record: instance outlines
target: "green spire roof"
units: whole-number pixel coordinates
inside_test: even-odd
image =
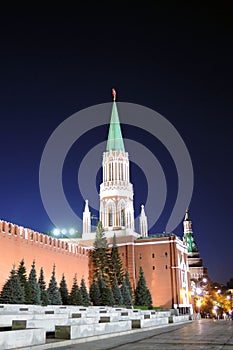
[[[113,104],[111,118],[108,136],[107,146],[106,151],[111,151],[109,150],[116,151],[125,151],[122,135],[121,130],[118,114],[117,108],[115,100],[114,99]]]

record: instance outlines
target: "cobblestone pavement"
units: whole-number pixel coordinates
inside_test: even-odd
[[[73,344],[67,346],[59,347],[60,350],[66,349],[91,350],[158,350],[197,350],[201,349],[216,350],[233,350],[233,321],[228,321],[218,320],[218,321],[202,319],[191,323],[179,325],[172,325],[161,328],[156,328],[152,330],[140,332],[135,331],[133,333],[110,338],[100,339],[90,342]]]

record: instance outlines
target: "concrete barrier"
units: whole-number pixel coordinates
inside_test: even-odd
[[[169,316],[169,323],[175,323],[188,321],[190,318],[190,316],[188,315],[182,315],[178,316]]]
[[[28,346],[32,346],[45,344],[46,338],[45,330],[43,329],[28,329],[24,330],[6,331],[0,332],[0,349],[4,349],[4,350],[8,349],[24,347]]]
[[[13,320],[12,323],[12,330],[24,329],[33,328],[41,328],[45,330],[47,332],[55,332],[55,326],[62,325],[66,326],[75,325],[83,325],[98,324],[99,322],[99,318],[97,317],[95,318],[87,318],[61,319],[63,318],[55,319],[43,319],[17,320]]]
[[[131,321],[120,321],[122,322],[101,323],[89,325],[78,325],[56,326],[55,329],[55,338],[64,339],[76,339],[85,337],[89,337],[104,334],[122,332],[129,330],[131,330]]]
[[[164,317],[163,318],[159,318],[141,319],[132,319],[131,321],[132,325],[132,329],[140,328],[144,328],[156,326],[168,324],[168,318]]]

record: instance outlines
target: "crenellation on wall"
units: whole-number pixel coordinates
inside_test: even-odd
[[[82,276],[85,278],[88,287],[89,275],[89,248],[79,246],[78,243],[71,242],[46,235],[28,228],[13,224],[4,220],[0,220],[0,254],[1,258],[0,265],[0,290],[6,281],[13,266],[17,267],[20,261],[24,259],[27,270],[29,273],[31,267],[32,261],[35,260],[37,269],[37,276],[39,273],[39,269],[43,267],[46,282],[48,286],[52,270],[54,263],[56,266],[56,275],[58,283],[61,279],[64,272],[68,287],[71,288],[74,276],[77,272],[78,279],[81,280]]]
[[[28,243],[43,246],[44,249],[49,247],[54,249],[58,251],[63,250],[70,254],[87,256],[88,249],[84,247],[81,247],[74,243],[70,243],[54,237],[48,236],[45,234],[40,233],[31,229],[22,227],[0,219],[0,234],[8,234],[16,239],[25,240],[28,245]]]

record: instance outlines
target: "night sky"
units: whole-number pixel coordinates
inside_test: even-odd
[[[190,208],[195,238],[202,258],[212,280],[225,283],[233,276],[232,251],[232,188],[233,169],[232,164],[233,59],[232,24],[233,12],[228,1],[222,1],[215,7],[211,1],[201,5],[181,4],[176,1],[170,2],[162,1],[153,5],[137,6],[133,1],[130,5],[121,6],[116,2],[98,2],[102,5],[78,5],[72,8],[26,8],[2,9],[0,16],[1,57],[0,72],[1,161],[0,182],[1,203],[0,208],[0,218],[42,232],[48,232],[54,228],[42,204],[39,187],[39,169],[41,156],[47,140],[59,124],[76,112],[89,106],[112,101],[111,88],[116,87],[118,101],[136,103],[153,109],[169,120],[179,132],[190,153],[194,170],[194,190]],[[78,188],[76,179],[80,160],[90,148],[106,139],[108,126],[104,126],[88,133],[72,147],[64,165],[64,187],[69,202],[78,215],[82,214],[84,203]],[[164,211],[151,232],[163,232],[175,199],[177,180],[172,162],[160,143],[136,128],[122,125],[123,135],[142,143],[152,151],[160,161],[166,175],[169,194]],[[131,165],[131,181],[134,186],[136,215],[141,203],[146,200],[147,187],[145,178],[135,164]],[[174,230],[178,236],[182,236],[182,223]],[[99,171],[96,182],[98,188],[101,176]]]

